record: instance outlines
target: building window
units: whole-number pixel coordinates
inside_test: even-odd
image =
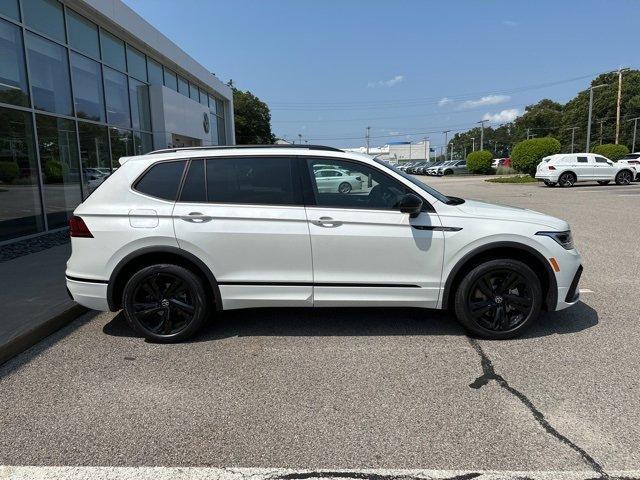
[[[191,83],[189,85],[189,95],[191,99],[197,101],[195,102],[199,102],[199,91],[197,86]]]
[[[151,119],[149,97],[148,86],[144,83],[138,81],[130,77],[129,82],[129,90],[130,96],[132,125],[134,129],[137,129],[151,131]]]
[[[147,75],[145,55],[139,51],[132,47],[127,45],[127,62],[128,70],[129,74],[142,81],[147,81]]]
[[[119,166],[118,160],[122,157],[135,155],[133,145],[133,137],[131,131],[117,128],[110,128],[109,130],[112,159],[112,168],[116,170]]]
[[[67,49],[41,37],[27,31],[26,40],[31,80],[34,108],[60,114],[72,115],[73,111],[72,106]]]
[[[76,115],[81,118],[84,118],[96,121],[105,122],[105,113],[101,67],[99,63],[94,61],[75,52],[71,52],[71,64]]]
[[[62,4],[56,0],[27,0],[22,3],[24,18],[25,23],[30,27],[43,33],[54,39],[65,42],[66,38],[65,33],[64,17]]]
[[[164,68],[164,85],[169,88],[175,91],[179,90],[178,89],[177,82],[177,77],[175,73],[170,70],[166,68]]]
[[[82,167],[83,179],[83,191],[85,198],[91,193],[107,178],[111,171],[111,163],[109,153],[109,139],[107,127],[86,122],[79,121],[78,124],[78,131],[80,143],[80,156]]]
[[[157,62],[156,62],[150,58],[147,58],[148,83],[152,85],[163,85],[163,77],[162,66]]]
[[[105,91],[107,114],[107,122],[114,125],[126,127],[131,127],[129,107],[129,98],[126,75],[116,71],[108,67],[104,67]]]
[[[104,62],[122,71],[126,71],[126,62],[124,42],[104,30],[100,30],[100,34],[102,54],[102,58]]]
[[[69,38],[69,44],[75,48],[95,58],[100,58],[99,39],[97,26],[72,10],[68,10],[67,23]]]
[[[218,145],[226,145],[226,137],[225,122],[223,117],[217,117],[218,142]]]
[[[44,224],[41,209],[36,156],[31,113],[10,109],[0,108],[0,206],[0,241],[44,231]]]
[[[179,76],[178,77],[178,92],[188,97],[189,95],[189,85],[187,81],[183,78]]]
[[[214,114],[210,114],[210,125],[211,145],[219,145],[218,133],[218,129],[217,118]]]
[[[29,106],[28,89],[24,59],[24,52],[22,40],[21,29],[6,21],[0,19],[0,102],[24,106]]]
[[[200,90],[200,103],[203,105],[208,107],[208,96],[205,91]]]
[[[152,135],[149,133],[133,131],[133,135],[134,139],[134,143],[135,155],[142,155],[149,152],[153,150],[152,139]]]
[[[19,21],[20,19],[19,11],[18,0],[0,0],[0,14],[1,14]]]
[[[79,159],[78,155],[75,122],[70,120],[43,115],[36,115],[36,121],[41,165],[44,188],[43,192],[49,229],[66,226],[73,211],[81,200]]]

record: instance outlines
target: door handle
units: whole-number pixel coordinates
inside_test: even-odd
[[[342,222],[336,221],[330,217],[321,217],[317,220],[313,220],[312,223],[315,225],[327,228],[334,228],[339,226],[342,225]]]
[[[191,212],[186,216],[182,216],[181,219],[188,222],[193,223],[205,223],[210,221],[214,218],[210,216],[207,216],[199,212]]]

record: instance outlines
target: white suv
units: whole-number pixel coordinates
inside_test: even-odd
[[[216,311],[255,307],[414,307],[450,309],[471,333],[488,338],[506,338],[516,335],[536,318],[541,310],[560,310],[578,302],[578,283],[582,269],[580,256],[573,245],[568,223],[537,212],[445,196],[411,176],[367,156],[325,146],[234,147],[175,149],[121,159],[118,169],[77,208],[69,224],[73,250],[66,269],[67,288],[79,304],[98,310],[122,310],[134,330],[154,341],[178,341],[195,333]],[[361,189],[320,189],[319,172],[330,168],[362,179]]]
[[[577,153],[575,154],[558,154],[545,157],[537,167],[535,178],[543,182],[548,186],[552,187],[556,185],[563,187],[572,187],[576,182],[595,181],[604,186],[612,181],[619,185],[628,185],[633,181],[636,175],[635,169],[629,165],[616,163],[600,155],[588,153]]]

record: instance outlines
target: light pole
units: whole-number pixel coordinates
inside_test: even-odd
[[[483,149],[484,133],[484,123],[489,121],[485,119],[478,122],[475,122],[481,124],[481,128],[480,145],[480,151],[484,150]]]
[[[594,89],[595,89],[607,86],[609,84],[599,84],[601,85],[591,86],[590,89],[590,95],[589,102],[588,117],[587,134],[586,149],[586,153],[589,153],[590,149],[591,126],[592,120],[593,98],[593,93]]]
[[[472,143],[472,151],[475,151],[475,137],[471,137]]]
[[[445,156],[444,160],[446,161],[447,160],[448,144],[448,133],[452,130],[444,130],[446,131],[441,132],[445,134]]]
[[[620,122],[621,108],[622,81],[622,75],[623,71],[630,70],[627,68],[618,68],[618,87],[617,98],[616,121],[615,144],[619,143]]]
[[[579,127],[570,127],[568,128],[572,130],[571,139],[571,153],[574,153],[574,148],[575,134],[575,130]]]

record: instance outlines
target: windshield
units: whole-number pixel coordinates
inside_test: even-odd
[[[441,193],[412,176],[398,169],[394,166],[385,164],[384,162],[376,158],[374,161],[392,170],[415,185],[429,193],[433,197],[442,202],[447,204],[451,203],[451,199],[445,195]]]

